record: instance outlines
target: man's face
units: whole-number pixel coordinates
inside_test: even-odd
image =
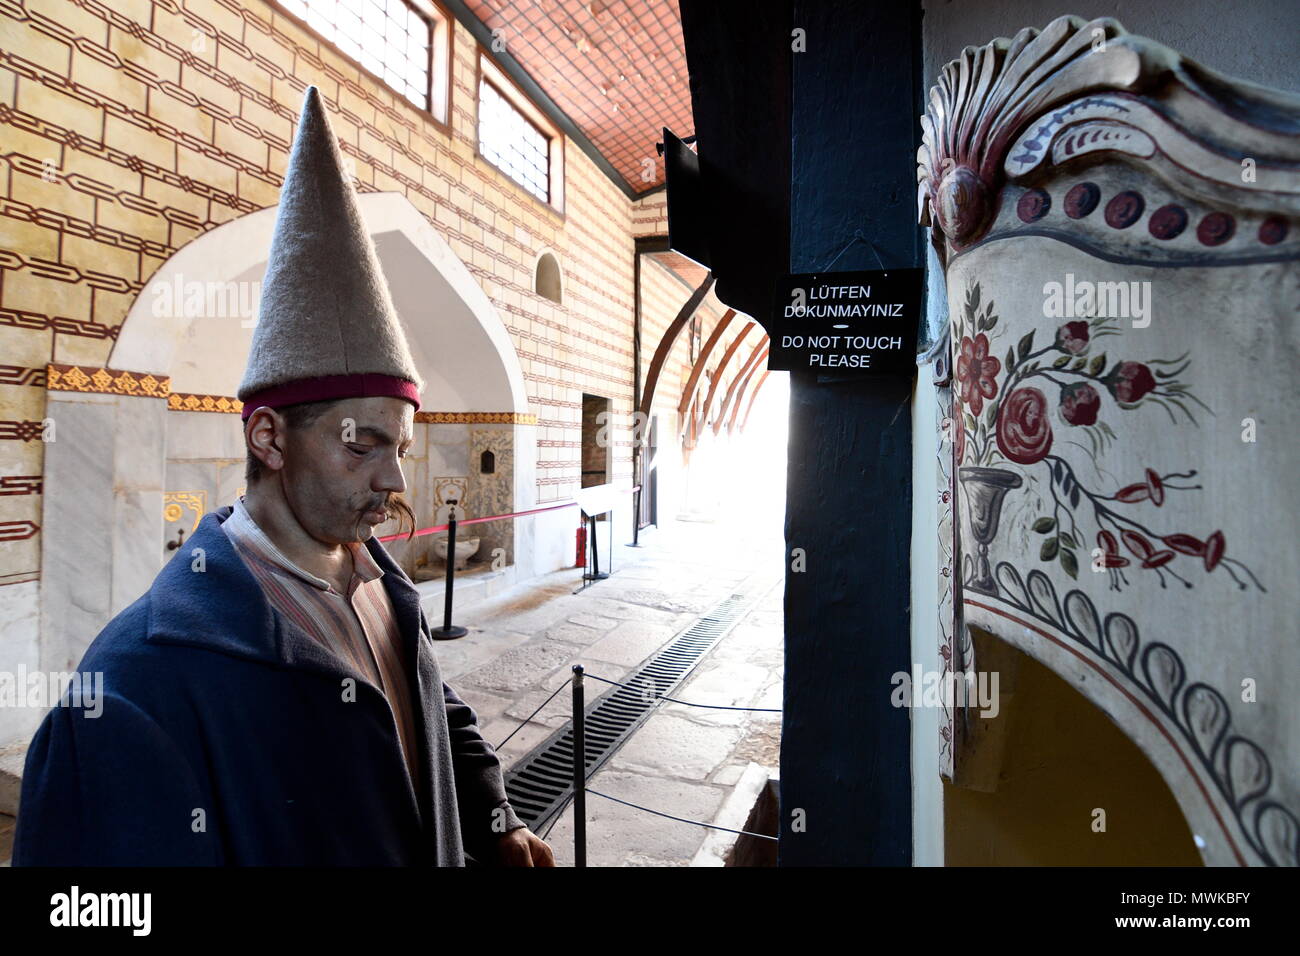
[[[412,404],[397,398],[375,397],[341,400],[304,429],[289,429],[285,439],[285,460],[282,477],[285,496],[303,528],[315,539],[332,544],[368,540],[376,527],[395,514],[390,497],[406,490],[400,463],[412,443],[414,412]]]

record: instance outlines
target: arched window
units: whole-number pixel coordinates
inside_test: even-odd
[[[548,252],[543,254],[538,260],[536,268],[534,290],[537,294],[549,299],[558,304],[561,302],[562,276],[558,262],[554,255]]]

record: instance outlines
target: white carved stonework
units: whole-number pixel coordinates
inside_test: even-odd
[[[1112,718],[1143,750],[1169,785],[1211,865],[1298,865],[1300,854],[1300,650],[1294,593],[1300,528],[1293,502],[1300,457],[1294,435],[1300,336],[1300,99],[1216,74],[1108,20],[1063,19],[963,52],[932,90],[918,162],[920,215],[945,266],[950,314],[956,508],[953,557],[958,620],[990,632],[1051,667]]]

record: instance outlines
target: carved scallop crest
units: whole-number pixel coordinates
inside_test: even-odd
[[[1127,33],[1116,20],[1064,16],[1040,31],[1027,27],[1010,39],[1000,37],[981,47],[968,47],[943,69],[922,118],[923,142],[918,152],[918,213],[921,224],[938,227],[955,253],[984,237],[999,210],[999,194],[1008,182],[1033,185],[1058,166],[1118,155],[1159,179],[1168,190],[1191,198],[1212,211],[1216,205],[1232,207],[1201,231],[1202,245],[1214,246],[1231,236],[1221,221],[1246,209],[1251,235],[1265,248],[1300,243],[1300,230],[1287,220],[1300,212],[1300,97],[1223,77],[1146,38]],[[1020,192],[1020,223],[1032,223],[1048,213],[1048,196]],[[1177,212],[1163,212],[1150,232],[1157,239],[1174,238],[1184,230]],[[1250,160],[1250,176],[1243,176],[1244,161]]]

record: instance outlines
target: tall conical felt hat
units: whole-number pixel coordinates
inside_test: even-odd
[[[257,407],[355,397],[388,396],[405,399],[419,408],[420,380],[371,240],[362,220],[340,151],[316,86],[307,89],[283,186],[248,364],[236,397],[243,401],[242,417],[246,420]]]

